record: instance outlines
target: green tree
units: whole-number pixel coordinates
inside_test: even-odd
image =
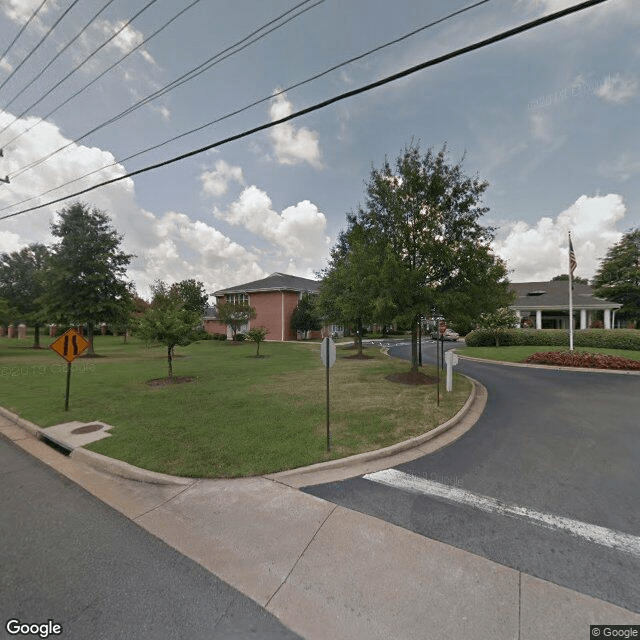
[[[488,184],[477,177],[468,177],[463,173],[461,162],[453,165],[448,162],[446,146],[436,153],[430,150],[422,156],[418,145],[412,144],[397,158],[394,167],[386,160],[381,169],[373,169],[366,190],[365,206],[359,209],[356,218],[364,230],[364,237],[376,259],[376,273],[379,281],[377,299],[383,301],[388,314],[392,308],[397,321],[409,325],[412,331],[412,372],[418,371],[417,329],[420,316],[435,309],[444,314],[462,314],[465,310],[478,316],[506,305],[509,297],[506,265],[491,253],[492,229],[481,225],[479,220],[488,209],[480,203]]]
[[[185,346],[191,343],[202,320],[202,314],[187,307],[183,301],[171,293],[169,288],[163,281],[158,281],[152,287],[153,298],[151,304],[137,321],[134,330],[136,335],[147,342],[160,343],[167,347],[168,377],[173,378],[173,350],[176,345]]]
[[[318,309],[327,321],[337,323],[350,328],[356,337],[355,341],[359,354],[362,354],[362,339],[365,326],[373,322],[375,317],[381,320],[385,311],[389,312],[389,307],[385,305],[386,299],[380,288],[379,269],[379,256],[374,248],[374,238],[368,237],[363,226],[357,220],[356,215],[351,214],[347,216],[348,228],[340,233],[337,243],[332,249],[328,267],[319,274],[321,278],[317,303]]]
[[[45,314],[54,321],[87,325],[89,346],[87,354],[94,355],[93,340],[94,326],[101,322],[109,322],[122,313],[122,308],[128,304],[131,295],[130,286],[125,280],[126,269],[133,256],[120,251],[121,237],[110,225],[110,220],[106,213],[77,202],[59,211],[60,221],[51,225],[51,233],[61,240],[53,246],[46,277],[46,291],[42,298]]]
[[[218,319],[221,323],[231,327],[234,342],[241,327],[247,324],[250,320],[255,319],[257,315],[255,309],[246,302],[224,302],[216,304]]]
[[[265,327],[261,326],[250,329],[246,334],[249,340],[255,343],[257,347],[256,353],[256,357],[259,357],[259,351],[260,345],[266,338],[268,331]]]
[[[45,292],[45,276],[49,251],[45,245],[36,243],[17,251],[0,255],[0,296],[6,299],[13,310],[14,320],[34,326],[34,341],[33,348],[40,348],[40,329],[43,323],[42,307],[39,299]]]
[[[609,249],[594,278],[595,295],[622,304],[622,308],[618,312],[618,317],[637,324],[640,320],[640,228],[625,233],[620,241]]]
[[[496,348],[500,346],[500,340],[503,330],[513,328],[518,326],[518,317],[515,311],[508,307],[502,307],[491,313],[482,314],[478,323],[478,327],[489,330],[494,339]]]
[[[292,330],[298,332],[303,332],[306,336],[309,331],[316,331],[322,329],[322,320],[316,305],[315,297],[305,291],[300,299],[298,304],[293,312],[290,325]]]
[[[203,283],[194,279],[188,279],[172,284],[169,289],[170,294],[176,296],[183,301],[185,307],[193,311],[197,311],[202,315],[206,306],[207,306],[209,297],[206,293]]]
[[[0,299],[0,325],[3,326],[9,323],[11,315],[11,310],[7,301],[1,298]]]
[[[566,274],[560,274],[553,277],[551,281],[569,281],[569,273]],[[580,277],[573,276],[572,281],[575,283],[584,284],[588,284],[588,279]]]

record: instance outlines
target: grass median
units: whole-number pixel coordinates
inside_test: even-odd
[[[408,363],[385,356],[377,349],[367,349],[368,360],[352,359],[353,350],[338,348],[338,360],[330,372],[332,452],[326,452],[326,397],[325,372],[320,361],[318,344],[263,343],[260,358],[255,358],[255,345],[205,341],[176,349],[174,376],[194,378],[190,383],[153,386],[148,382],[167,375],[165,347],[149,347],[134,339],[124,344],[121,337],[97,336],[94,344],[99,358],[78,358],[72,366],[69,412],[64,411],[66,363],[51,350],[32,350],[28,341],[0,339],[0,404],[42,427],[73,421],[89,422],[99,420],[114,426],[111,437],[86,446],[91,450],[153,471],[193,477],[238,477],[274,472],[381,448],[425,432],[448,420],[462,407],[472,389],[468,379],[455,375],[453,393],[441,392],[440,406],[436,407],[436,385],[411,386],[388,381],[385,377],[408,370]],[[425,367],[423,373],[435,375],[435,370]]]

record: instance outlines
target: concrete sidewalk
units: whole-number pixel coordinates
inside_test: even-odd
[[[388,457],[356,460],[354,464],[236,480],[206,480],[176,479],[173,483],[161,484],[132,480],[101,471],[83,461],[82,456],[64,457],[4,415],[0,415],[0,433],[185,555],[189,557],[259,603],[297,633],[310,640],[361,639],[435,639],[463,637],[469,640],[503,640],[588,639],[590,624],[640,624],[640,615],[536,578],[469,553],[298,491],[296,487],[386,468],[443,443],[431,440],[415,448],[393,453]],[[461,423],[441,437],[450,438],[469,427]]]

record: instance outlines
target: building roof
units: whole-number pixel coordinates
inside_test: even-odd
[[[537,282],[511,283],[509,288],[516,293],[516,298],[510,307],[522,310],[569,309],[569,285],[568,281]],[[621,304],[609,301],[595,296],[591,285],[578,283],[573,283],[573,305],[575,309],[614,309],[621,308]]]
[[[263,279],[219,290],[214,293],[215,296],[219,296],[236,293],[252,293],[264,291],[288,291],[317,293],[319,286],[319,282],[315,280],[276,272]]]

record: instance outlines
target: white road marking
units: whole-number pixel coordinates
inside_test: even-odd
[[[395,469],[389,469],[364,475],[365,479],[381,484],[415,493],[441,498],[450,502],[467,505],[489,513],[495,513],[519,519],[524,519],[551,530],[561,530],[588,541],[635,556],[640,558],[640,537],[635,536],[600,526],[551,514],[544,513],[525,507],[508,504],[496,499],[405,473]]]

